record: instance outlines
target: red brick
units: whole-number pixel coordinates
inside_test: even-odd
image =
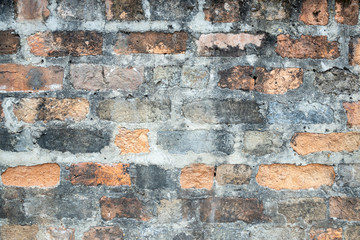
[[[104,196],[100,200],[101,211],[101,215],[104,220],[111,220],[115,218],[131,218],[144,221],[150,220],[149,215],[143,206],[142,202],[136,198],[109,198]]]
[[[319,59],[323,58],[328,59],[337,59],[340,55],[338,44],[338,42],[334,41],[328,41],[326,36],[317,36],[303,35],[298,39],[293,39],[288,35],[278,35],[277,40],[277,46],[275,50],[277,54],[278,54],[282,57],[293,58],[298,58],[302,59],[306,58]]]
[[[2,106],[2,101],[0,101],[0,123],[4,118],[5,117],[4,114]]]
[[[217,183],[221,185],[230,184],[239,185],[243,184],[247,184],[250,182],[251,176],[252,171],[250,166],[241,164],[223,164],[225,165],[221,165],[216,168],[216,179]]]
[[[24,166],[10,167],[4,172],[3,172],[1,176],[3,184],[8,186],[29,187],[54,187],[59,183],[60,179],[60,168],[58,164],[50,163],[38,165],[30,166]]]
[[[66,99],[44,98],[33,98],[31,99],[21,99],[20,102],[14,105],[14,114],[19,121],[23,121],[29,123],[33,123],[37,121],[42,121],[46,122],[54,120],[59,120],[63,121],[67,119],[71,119],[76,121],[80,121],[85,119],[89,111],[90,106],[88,100],[79,98],[73,99]]]
[[[207,2],[207,3],[204,7],[205,20],[207,21],[216,22],[237,22],[241,20],[245,17],[246,13],[244,10],[245,10],[245,1],[240,0],[226,0],[222,1],[212,0]]]
[[[312,153],[325,151],[338,152],[346,151],[348,152],[352,152],[360,148],[360,133],[354,132],[349,132],[347,133],[332,133],[328,134],[306,133],[297,133],[292,137],[290,145],[298,154],[302,155],[306,155]]]
[[[360,37],[353,37],[355,38],[351,38],[349,45],[349,63],[352,65],[360,65]]]
[[[48,0],[14,0],[15,10],[15,14],[18,21],[22,21],[24,22],[28,20],[34,20],[43,21],[47,19],[48,16],[49,18],[50,12],[48,8]]]
[[[360,125],[360,101],[356,102],[345,102],[344,101],[343,106],[346,111],[347,117],[347,125],[351,127],[359,127]]]
[[[338,23],[350,25],[355,25],[358,23],[359,5],[359,1],[357,0],[346,0],[348,1],[340,0],[336,0],[335,6],[335,10],[336,14],[335,15],[335,19]]]
[[[72,56],[77,56],[98,55],[102,54],[102,48],[103,38],[101,34],[96,32],[86,31],[74,31],[72,32],[39,32],[35,34],[28,37],[27,40],[31,53],[37,56],[51,57]]]
[[[49,240],[75,240],[75,229],[68,228],[64,228],[60,227],[60,228],[49,227],[47,230],[49,236]]]
[[[117,226],[112,226],[108,227],[94,227],[92,228],[88,231],[84,233],[83,240],[124,240],[124,234],[122,230]]]
[[[340,197],[331,197],[330,200],[329,205],[330,217],[334,218],[347,220],[350,221],[360,221],[360,198]]]
[[[290,164],[272,164],[270,165],[260,165],[258,172],[256,176],[256,180],[259,185],[278,190],[286,189],[293,190],[307,189],[314,188],[318,188],[322,186],[332,186],[335,180],[335,175],[334,168],[330,166],[318,164],[311,164],[303,166],[298,166]]]
[[[106,8],[106,14],[107,20],[113,20],[132,21],[136,21],[145,19],[144,14],[144,12],[142,8],[142,1],[140,0],[105,0]]]
[[[328,4],[327,0],[303,0],[300,18],[298,19],[308,25],[327,25],[328,23],[329,16],[328,11]]]
[[[0,55],[5,54],[12,54],[17,53],[17,51],[20,46],[20,40],[19,35],[14,33],[13,30],[8,30],[10,31],[0,31]]]
[[[342,228],[335,229],[331,228],[324,229],[320,228],[311,228],[310,235],[310,240],[342,240]]]
[[[186,52],[188,35],[186,32],[165,33],[161,32],[147,32],[141,33],[139,32],[129,33],[130,34],[120,33],[118,36],[118,38],[114,48],[114,52],[119,55],[124,54],[135,54],[139,53],[156,54],[183,54]]]
[[[184,167],[181,171],[180,180],[181,187],[185,189],[192,188],[204,188],[208,190],[211,190],[213,185],[214,177],[214,173],[215,169],[214,166],[211,166],[203,164],[192,164],[192,165]]]
[[[131,185],[131,179],[128,170],[129,164],[120,164],[122,163],[114,164],[105,164],[97,163],[86,162],[82,163],[72,164],[69,169],[70,172],[68,177],[72,184],[76,185],[77,184],[81,184],[89,186],[96,186],[101,185],[112,186]]]
[[[39,230],[37,225],[23,225],[25,226],[19,225],[4,225],[0,227],[0,233],[1,239],[6,240],[38,240],[37,236],[36,236]]]
[[[121,128],[118,135],[116,135],[115,140],[115,145],[119,147],[121,150],[121,154],[136,153],[146,153],[150,152],[149,147],[148,138],[147,134],[149,131],[148,129],[144,129],[128,130],[124,128]]]

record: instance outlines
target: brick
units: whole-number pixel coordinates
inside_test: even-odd
[[[306,155],[312,153],[325,151],[338,152],[346,151],[348,152],[352,152],[360,148],[360,133],[352,132],[346,133],[332,133],[328,134],[306,133],[296,133],[292,138],[290,144],[294,151],[301,155]]]
[[[120,128],[119,130],[119,134],[116,135],[115,140],[115,145],[121,149],[121,153],[119,154],[138,153],[146,153],[150,152],[148,138],[147,133],[150,131],[147,129],[143,129],[129,130],[124,128]]]
[[[160,100],[136,99],[129,100],[105,100],[100,102],[97,110],[97,114],[100,119],[121,122],[146,122],[165,121],[170,119],[171,104],[169,99]]]
[[[243,148],[243,152],[252,155],[260,156],[273,153],[278,153],[280,152],[283,145],[283,142],[281,138],[281,134],[277,132],[272,132],[266,131],[268,132],[256,131],[246,131],[244,134]]]
[[[234,57],[239,56],[246,55],[246,47],[251,44],[257,48],[261,48],[265,39],[265,34],[258,34],[258,35],[246,33],[233,34],[217,33],[212,33],[210,34],[202,34],[196,42],[197,50],[197,54],[200,56],[213,56]]]
[[[360,221],[360,214],[359,210],[360,206],[360,198],[342,197],[333,197],[331,198],[330,199],[329,205],[330,217],[333,218],[342,219],[350,221]]]
[[[114,164],[105,164],[99,163],[86,162],[82,163],[72,164],[69,168],[70,172],[68,178],[74,186],[79,184],[89,186],[96,186],[101,185],[112,186],[131,185],[131,180],[130,176],[128,172],[129,164],[120,164],[122,163]]]
[[[299,198],[297,199],[291,199],[284,202],[280,202],[278,205],[278,212],[286,217],[287,223],[297,223],[301,219],[305,221],[306,223],[310,224],[316,221],[326,220],[326,213],[327,209],[326,204],[324,199],[318,198]]]
[[[60,18],[67,20],[80,20],[91,21],[102,20],[103,18],[103,12],[105,12],[105,7],[102,1],[94,0],[80,1],[82,0],[57,0],[57,13]]]
[[[268,21],[289,19],[292,14],[293,16],[293,8],[297,8],[297,1],[287,0],[283,1],[271,0],[270,1],[266,0],[254,0],[252,1],[251,10],[251,18],[270,20]]]
[[[7,31],[0,31],[0,55],[7,54],[16,54],[20,46],[20,38],[18,34],[14,33],[14,31],[13,30],[9,30]]]
[[[343,234],[342,228],[332,229],[334,228],[329,228],[325,229],[321,228],[311,228],[310,233],[310,240],[342,240],[342,232]]]
[[[107,239],[111,240],[113,239],[120,240],[124,240],[125,238],[123,231],[121,230],[119,226],[111,226],[109,227],[94,227],[90,228],[90,230],[84,233],[83,238],[83,240],[98,240]]]
[[[39,230],[37,225],[30,225],[26,226],[16,225],[2,225],[0,229],[0,235],[2,239],[17,240],[35,240],[39,239],[36,236]]]
[[[247,184],[250,182],[252,171],[250,166],[242,164],[226,164],[218,166],[217,165],[216,172],[216,182],[220,185],[230,184],[237,185]]]
[[[359,5],[359,1],[357,0],[352,0],[346,1],[340,0],[336,0],[335,7],[335,19],[338,23],[350,25],[355,25],[358,23]]]
[[[158,217],[158,221],[161,223],[176,223],[182,220],[181,208],[182,206],[182,200],[180,199],[171,200],[161,199],[160,202],[159,206],[157,209]]]
[[[328,9],[328,1],[326,0],[304,0],[302,4],[301,13],[299,19],[301,21],[308,25],[327,25],[328,23],[329,16]]]
[[[47,230],[49,240],[75,240],[75,229],[69,228],[61,228],[63,227],[57,228],[53,227],[49,227]]]
[[[119,33],[117,40],[115,44],[114,49],[115,54],[121,55],[126,54],[137,54],[141,53],[146,54],[185,54],[187,46],[188,34],[185,32],[165,33],[161,32],[134,32],[127,34],[123,33]]]
[[[19,140],[19,134],[10,132],[5,128],[0,128],[0,149],[4,151],[16,151],[16,146]]]
[[[158,66],[154,68],[153,75],[153,79],[154,83],[158,86],[167,87],[173,86],[180,85],[181,79],[181,68],[178,66]]]
[[[270,94],[281,94],[285,93],[289,90],[296,89],[302,84],[303,80],[303,70],[298,68],[287,68],[283,69],[277,68],[268,71],[264,68],[259,67],[255,69],[255,72],[253,67],[243,66],[237,66],[232,68],[224,70],[219,72],[220,80],[218,86],[222,88],[228,88],[232,90],[238,89],[250,91],[255,90],[263,93]]]
[[[164,169],[158,166],[154,165],[144,166],[146,165],[138,165],[136,168],[136,186],[142,189],[149,189],[153,190],[158,189],[167,189],[174,188],[178,185],[175,181],[175,178],[177,181],[178,177],[178,171],[173,172],[173,171],[166,169]]]
[[[90,31],[65,31],[59,32],[39,32],[32,35],[27,38],[27,42],[30,48],[30,52],[36,56],[51,57],[74,56],[102,55],[102,50],[103,38],[101,34],[96,32]]]
[[[268,109],[268,122],[271,124],[319,124],[332,123],[334,120],[334,112],[330,106],[325,105],[318,103],[301,102],[293,103],[288,103],[270,102]]]
[[[144,81],[144,67],[134,67],[122,68],[114,66],[104,66],[89,64],[74,64],[70,66],[70,71],[71,81],[74,87],[74,88],[94,91],[103,90],[125,90],[132,91],[137,89]]]
[[[197,13],[198,9],[198,5],[196,0],[186,0],[182,1],[172,0],[149,0],[151,17],[150,18],[151,20],[155,20],[178,21],[190,21],[195,14]]]
[[[338,185],[342,187],[360,187],[360,164],[339,164],[338,167],[338,177],[339,177],[337,181]]]
[[[63,126],[62,126],[45,129],[37,140],[37,142],[41,148],[58,151],[65,152],[69,152],[74,154],[79,153],[87,153],[100,152],[101,149],[109,145],[110,139],[110,131],[106,129],[94,129],[90,128],[76,129]]]
[[[203,66],[196,67],[184,66],[181,75],[182,75],[181,80],[181,86],[184,87],[196,89],[205,89],[207,86],[209,81],[210,75],[209,70],[205,67],[201,67]]]
[[[246,238],[244,239],[256,240],[279,239],[290,239],[295,240],[306,239],[305,234],[303,228],[299,227],[278,227],[270,226],[272,227],[261,225],[254,225],[254,227],[250,232],[249,237],[251,238]]]
[[[349,61],[350,65],[360,65],[360,37],[353,37],[350,39],[349,46]]]
[[[159,145],[165,150],[167,150],[171,153],[180,154],[184,154],[188,152],[201,153],[213,153],[217,155],[231,155],[234,151],[234,136],[226,131],[208,131],[202,130],[184,131],[178,130],[180,131],[159,131],[157,135],[157,145]]]
[[[12,0],[2,0],[0,3],[0,21],[5,22],[9,20],[14,18],[14,10],[13,5],[14,1]]]
[[[203,164],[192,164],[192,165],[184,167],[181,171],[180,180],[181,188],[186,189],[193,188],[197,188],[199,189],[204,188],[208,190],[211,190],[213,185],[214,179],[214,174],[215,170],[214,166],[211,166]]]
[[[40,187],[44,188],[56,186],[60,180],[60,165],[53,163],[48,163],[46,164],[37,165],[31,166],[24,166],[10,167],[4,172],[3,172],[1,176],[3,184],[8,186],[29,187]]]
[[[132,218],[137,220],[146,221],[150,220],[149,216],[142,203],[139,199],[135,198],[109,198],[104,196],[100,199],[101,215],[103,219],[107,221],[116,218]]]
[[[89,104],[88,100],[79,98],[73,99],[67,99],[45,98],[33,98],[31,99],[21,99],[18,103],[14,105],[14,114],[19,121],[23,121],[29,123],[33,123],[37,121],[42,121],[46,122],[54,120],[58,120],[63,121],[67,119],[71,119],[75,121],[80,121],[85,119],[89,111]]]
[[[2,106],[2,101],[0,101],[0,123],[4,118],[5,117]]]
[[[329,94],[351,94],[360,90],[360,86],[359,77],[355,74],[354,74],[347,70],[337,69],[338,68],[333,68],[329,70],[321,73],[317,72],[315,79],[315,85],[321,92]]]
[[[356,225],[352,226],[348,226],[344,232],[344,240],[356,240],[360,238],[360,226],[355,226]]]
[[[42,91],[50,91],[61,90],[62,88],[64,72],[62,68],[58,67],[50,67],[46,68],[42,67],[37,67],[28,65],[6,64],[0,64],[0,91],[35,91],[33,92]]]
[[[112,20],[131,21],[145,20],[144,12],[142,8],[142,1],[140,0],[105,0],[106,8],[106,14],[107,20]]]
[[[20,21],[24,22],[30,20],[44,21],[48,18],[50,14],[50,10],[48,8],[48,0],[14,0],[15,10],[15,15],[18,21]]]
[[[202,222],[212,222],[227,223],[239,221],[243,221],[247,223],[250,223],[262,221],[267,221],[268,217],[264,215],[264,208],[262,203],[258,199],[252,198],[210,198],[203,200],[200,204],[200,218]]]
[[[237,124],[244,123],[255,124],[259,124],[264,123],[264,118],[260,111],[260,105],[256,101],[248,100],[234,100],[236,99],[218,100],[213,99],[209,100],[202,100],[186,103],[183,104],[182,110],[185,117],[193,122],[200,123],[211,123],[218,124],[216,123]]]
[[[345,102],[344,101],[343,106],[346,111],[347,119],[347,125],[350,127],[356,127],[360,126],[360,101],[356,102]]]
[[[335,180],[335,175],[334,168],[330,166],[318,164],[310,164],[303,166],[298,166],[291,164],[273,164],[269,165],[260,165],[256,178],[257,183],[262,186],[277,190],[287,189],[290,190],[299,190],[304,189],[319,188],[322,186],[332,186]]]
[[[275,50],[277,54],[284,58],[296,58],[303,59],[307,58],[316,59],[335,59],[339,57],[340,53],[337,41],[328,41],[326,36],[317,36],[303,35],[298,39],[292,39],[290,35],[278,35],[277,40],[277,46]]]
[[[241,0],[228,0],[222,1],[210,0],[206,2],[206,3],[203,10],[205,15],[205,19],[206,21],[215,22],[237,22],[245,20],[246,16],[247,5],[247,1]]]

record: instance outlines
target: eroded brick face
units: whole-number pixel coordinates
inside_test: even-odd
[[[24,239],[29,240],[37,240],[36,236],[39,230],[38,226],[36,225],[27,225],[23,226],[19,225],[2,225],[0,229],[0,235],[2,239],[7,239],[20,240]]]
[[[145,153],[150,152],[149,147],[148,138],[147,134],[149,131],[148,129],[144,129],[128,130],[124,128],[120,128],[118,136],[117,134],[115,140],[115,145],[118,146],[121,150],[121,154],[136,153]]]
[[[342,236],[343,231],[342,228],[329,228],[325,229],[321,228],[312,228],[310,231],[310,240],[341,240],[343,239]]]
[[[144,12],[142,8],[142,1],[140,0],[105,0],[106,8],[106,14],[107,20],[113,20],[130,21],[143,20],[144,18]]]
[[[240,0],[227,0],[223,1],[209,0],[211,1],[207,1],[207,3],[204,8],[205,19],[206,21],[215,22],[237,22],[245,19],[247,7],[246,1]]]
[[[49,227],[47,230],[48,235],[50,239],[51,240],[75,240],[75,229],[67,228],[61,228]]]
[[[346,109],[347,121],[347,125],[351,127],[359,127],[360,125],[360,102],[347,102],[343,103],[343,104],[345,111]]]
[[[16,15],[18,21],[24,22],[28,20],[35,20],[42,21],[46,20],[49,16],[50,15],[50,11],[48,8],[48,0],[14,0],[15,10]]]
[[[7,54],[12,54],[17,53],[17,51],[20,46],[20,40],[19,35],[15,33],[11,30],[7,31],[0,31],[0,55]]]
[[[355,25],[358,23],[359,5],[359,1],[357,0],[346,0],[348,1],[340,0],[336,0],[335,6],[335,10],[336,16],[335,14],[335,19],[338,23],[350,25]]]
[[[197,188],[199,189],[204,188],[208,190],[211,190],[213,185],[214,177],[214,172],[215,168],[212,166],[207,165],[203,164],[192,164],[192,165],[185,167],[181,170],[180,181],[181,187],[185,189],[193,188]]]
[[[331,198],[330,199],[329,205],[330,213],[330,217],[335,218],[351,221],[359,221],[360,219],[360,213],[358,209],[360,208],[360,199],[358,198],[346,197],[333,197]]]
[[[349,62],[350,64],[355,66],[356,65],[360,65],[360,38],[358,37],[352,37],[349,43]]]
[[[303,22],[308,25],[327,25],[328,23],[329,18],[328,7],[328,0],[304,0],[302,4],[301,13],[299,20]]]
[[[111,239],[118,240],[124,240],[125,238],[123,231],[121,230],[119,226],[111,226],[109,227],[94,227],[90,228],[90,230],[84,233],[83,239],[86,240],[97,240],[108,239],[113,240]]]
[[[221,185],[230,184],[238,185],[247,184],[250,182],[251,176],[252,171],[250,166],[241,164],[226,164],[218,166],[217,165],[216,172],[216,179],[217,183]]]

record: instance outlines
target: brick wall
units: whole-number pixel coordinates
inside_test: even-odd
[[[160,240],[225,239],[256,240],[267,239],[360,240],[360,37],[359,0],[221,0],[1,0],[0,8],[0,240],[32,239],[47,240],[146,239]]]

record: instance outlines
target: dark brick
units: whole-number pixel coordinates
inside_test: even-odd
[[[350,65],[360,65],[360,37],[358,36],[351,38],[349,44],[349,61]]]
[[[92,228],[88,231],[84,233],[83,239],[86,240],[99,240],[103,239],[110,240],[121,240],[125,239],[123,231],[118,227],[120,226],[111,226],[109,227],[94,227]]]
[[[342,197],[333,197],[331,198],[330,199],[329,205],[330,213],[330,217],[335,218],[342,219],[350,221],[360,221],[360,198]]]
[[[356,240],[360,239],[360,226],[353,225],[355,226],[347,226],[347,227],[344,233],[345,240]]]
[[[335,13],[336,11],[335,20],[338,22],[344,24],[352,25],[356,25],[358,23],[359,5],[359,1],[357,0],[336,0],[335,7]]]
[[[8,21],[9,19],[13,19],[14,12],[14,8],[13,5],[14,1],[12,0],[1,0],[0,3],[0,21]]]
[[[144,12],[142,8],[142,1],[140,0],[105,0],[106,8],[106,12],[107,20],[114,20],[131,21],[135,21],[142,20],[146,17],[144,17]]]
[[[45,21],[49,16],[51,12],[48,8],[48,0],[14,0],[15,14],[17,20],[23,22],[29,21],[30,20],[41,21]]]
[[[192,151],[196,153],[211,153],[224,154],[229,155],[234,152],[234,139],[233,135],[225,131],[215,131],[196,130],[192,131],[162,131],[158,132],[157,139],[157,144],[161,146],[163,149],[167,150],[171,153],[182,154]]]
[[[18,134],[12,133],[11,133],[5,128],[0,128],[0,149],[4,151],[16,151],[16,149],[15,147],[18,141]]]
[[[300,1],[296,0],[281,0],[283,1],[275,0],[253,0],[251,6],[250,5],[251,11],[251,17],[254,18],[261,19],[265,19],[270,21],[277,20],[285,20],[289,19],[289,18],[297,15],[296,12],[299,9]]]
[[[175,185],[174,179],[172,176],[171,170],[166,170],[155,165],[146,166],[142,165],[138,165],[136,168],[137,174],[136,181],[136,185],[140,188],[149,189],[153,190],[158,189],[173,188]]]
[[[11,187],[9,188],[5,188],[3,192],[2,200],[3,204],[1,204],[2,213],[2,217],[7,219],[7,221],[11,224],[27,224],[31,222],[31,217],[27,216],[25,212],[23,202],[24,204],[25,197],[25,193],[24,189],[20,188]]]
[[[328,0],[303,0],[302,3],[301,14],[299,18],[299,20],[304,22],[305,24],[310,25],[327,25],[328,23],[329,18],[328,7]]]
[[[184,0],[180,1],[176,0],[150,0],[149,2],[150,4],[151,20],[162,20],[175,21],[173,20],[181,21],[190,20],[196,13],[198,9],[198,5],[196,0]]]
[[[205,20],[207,21],[216,22],[237,22],[242,21],[246,19],[247,11],[249,8],[248,1],[242,0],[224,0],[220,1],[216,0],[208,0],[204,7]]]
[[[15,54],[20,46],[20,40],[19,35],[14,33],[13,30],[9,30],[7,31],[0,31],[0,54]]]
[[[58,7],[57,8],[57,12],[59,16],[63,19],[70,20],[82,20],[89,21],[102,20],[103,18],[103,13],[105,10],[105,6],[103,2],[104,1],[96,0],[89,0],[85,1],[81,0],[57,0]]]
[[[319,88],[319,90],[325,93],[330,94],[328,93],[335,94],[351,94],[359,91],[360,85],[359,76],[350,72],[351,71],[333,68],[325,72],[320,73],[316,73],[315,86]]]
[[[103,148],[109,144],[110,140],[110,132],[106,129],[95,130],[91,129],[75,129],[64,127],[58,128],[50,128],[44,131],[37,141],[40,147],[50,150],[54,150],[64,152],[68,151],[74,154],[77,153],[86,153],[99,152]]]

